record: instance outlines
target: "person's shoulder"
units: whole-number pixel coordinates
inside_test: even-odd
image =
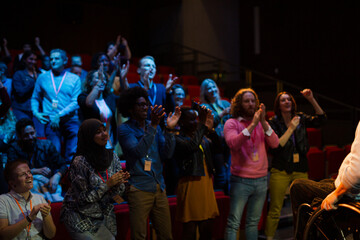
[[[13,74],[13,78],[16,78],[22,75],[23,75],[23,70],[19,70],[15,71],[15,73]]]
[[[66,72],[66,77],[75,81],[81,81],[79,76],[71,72]]]
[[[51,70],[44,72],[38,75],[38,77],[36,81],[37,82],[40,80],[44,80],[51,79]]]
[[[275,123],[280,121],[279,117],[276,115],[272,116],[269,120],[269,122]]]
[[[0,195],[0,202],[5,202],[10,200],[11,198],[10,193],[9,195],[9,191],[8,193],[4,193]]]
[[[221,103],[230,105],[230,102],[229,101],[225,99],[221,99]]]
[[[10,149],[10,147],[13,148],[19,148],[19,146],[18,141],[13,141],[8,145]]]
[[[134,87],[139,86],[138,82],[134,83],[129,83],[129,88],[133,88]]]
[[[32,199],[34,202],[34,204],[45,203],[47,202],[42,195],[34,193],[31,193],[32,197]]]
[[[155,83],[155,84],[157,88],[157,89],[165,91],[165,87],[164,84],[159,83]]]
[[[119,130],[124,130],[130,128],[134,128],[131,126],[135,124],[133,123],[132,123],[131,119],[128,119],[128,120],[118,126]]]
[[[224,126],[225,128],[226,126],[226,128],[230,126],[238,125],[240,122],[237,120],[233,118],[228,119],[225,123]]]
[[[89,165],[87,160],[86,160],[85,156],[81,155],[76,155],[78,156],[75,156],[70,166],[70,167],[73,166],[77,167],[79,166],[83,167],[81,166],[87,166]]]

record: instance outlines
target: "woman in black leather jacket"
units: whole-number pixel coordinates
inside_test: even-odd
[[[180,179],[178,183],[177,194],[177,220],[183,223],[183,232],[182,239],[196,239],[196,228],[199,227],[200,239],[211,239],[213,220],[219,213],[213,188],[212,177],[214,173],[214,165],[212,159],[215,150],[221,151],[219,148],[220,142],[216,133],[212,130],[213,126],[213,117],[211,111],[204,106],[197,107],[197,111],[188,107],[182,107],[182,113],[179,121],[180,127],[180,134],[176,136],[176,146],[174,156],[180,170]],[[209,135],[210,140],[205,137],[205,133]],[[199,122],[196,120],[199,113]]]
[[[277,95],[274,105],[275,116],[269,122],[272,128],[279,137],[279,144],[278,148],[271,150],[273,157],[271,168],[271,173],[269,186],[270,190],[270,206],[266,222],[265,233],[268,239],[272,239],[276,231],[283,202],[286,190],[293,180],[300,178],[308,178],[308,165],[306,155],[309,149],[309,147],[306,130],[307,127],[319,127],[325,122],[326,118],[325,112],[321,108],[315,99],[310,89],[305,89],[300,93],[313,105],[316,115],[308,115],[296,112],[296,103],[292,95],[287,92],[282,92]]]

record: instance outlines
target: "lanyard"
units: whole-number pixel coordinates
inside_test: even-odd
[[[26,218],[25,213],[23,211],[17,199],[11,194],[10,194],[14,199],[16,202],[22,213],[24,217],[25,220]],[[31,223],[30,223],[27,230],[27,239],[29,236],[30,229],[31,227]],[[30,209],[32,209],[32,200],[30,200]]]
[[[255,126],[255,127],[252,132],[251,134],[250,132],[250,141],[251,139],[253,153],[257,152],[256,151],[255,147],[256,135],[256,127],[258,126]]]
[[[66,71],[60,83],[58,90],[56,90],[56,87],[53,74],[52,71],[50,72],[53,86],[55,94],[56,94],[56,99],[58,94],[59,93],[63,83],[66,76],[66,72],[67,73]]]
[[[154,88],[154,96],[152,100],[149,93],[148,98],[152,106],[153,106],[155,105],[156,97],[157,90],[156,85],[155,83],[152,83],[152,85]],[[140,80],[139,82],[138,82],[141,87],[144,88],[144,86]],[[151,92],[151,87],[149,89]]]
[[[105,182],[103,178],[99,172],[98,173],[98,174],[104,183],[105,183]],[[106,175],[108,181],[108,170],[106,170]]]

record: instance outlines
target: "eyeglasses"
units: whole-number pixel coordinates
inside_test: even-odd
[[[149,104],[145,102],[136,102],[135,104],[140,107],[142,108],[147,107],[149,107]]]

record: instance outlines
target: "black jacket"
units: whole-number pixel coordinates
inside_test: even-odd
[[[221,153],[221,145],[219,139],[215,131],[209,133],[210,140],[203,136],[208,132],[207,127],[203,124],[199,124],[192,138],[185,136],[182,134],[175,136],[176,141],[176,145],[174,154],[174,158],[178,165],[180,172],[180,176],[205,176],[203,161],[203,152],[199,147],[200,143],[204,151],[206,164],[210,175],[214,174],[215,172],[213,161],[213,155],[217,153]]]
[[[297,113],[296,115],[300,116],[300,122],[293,134],[289,139],[286,144],[282,147],[280,145],[274,149],[270,149],[270,153],[274,156],[271,165],[272,168],[275,168],[281,171],[285,170],[288,173],[292,173],[293,171],[300,172],[307,172],[308,170],[307,156],[306,155],[309,149],[306,127],[320,127],[324,123],[327,118],[325,114],[321,115],[317,115],[313,116],[302,113]],[[282,117],[276,115],[268,121],[269,123],[279,138],[287,131],[287,127]],[[294,153],[299,153],[299,162],[294,164],[293,158]]]
[[[51,141],[47,140],[41,140],[37,139],[35,145],[33,156],[34,157],[30,157],[30,155],[22,150],[17,141],[13,142],[9,147],[8,152],[8,161],[13,161],[17,159],[23,159],[28,161],[30,169],[35,168],[49,167],[52,171],[51,176],[60,171],[63,177],[67,169],[65,159],[62,158]]]

